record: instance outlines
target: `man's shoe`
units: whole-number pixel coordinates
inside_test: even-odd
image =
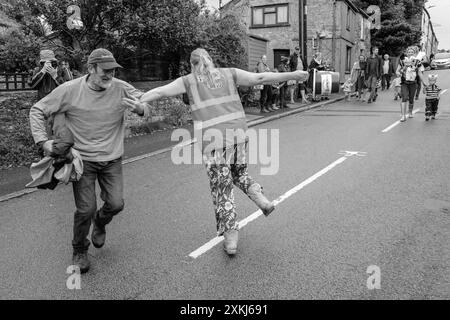
[[[414,117],[411,111],[410,113],[409,111],[408,118],[413,118]]]
[[[80,273],[85,273],[89,270],[90,266],[90,262],[87,255],[87,251],[79,253],[75,253],[74,251],[72,259],[72,264],[76,266],[80,269]]]
[[[105,244],[106,234],[105,226],[102,226],[98,224],[94,217],[93,222],[93,228],[91,236],[91,241],[95,248],[101,248]]]
[[[425,119],[427,121],[429,121],[430,117],[428,116],[426,116]]]
[[[275,110],[279,110],[279,107],[275,106],[272,106],[272,109]]]
[[[261,113],[268,113],[271,111],[267,110],[267,108],[262,108],[261,111]]]
[[[432,115],[431,118],[432,119],[434,120],[436,118],[435,115]]]
[[[251,200],[260,208],[265,216],[268,216],[275,208],[274,204],[271,202],[263,195],[261,186],[259,184],[255,183],[248,188],[248,195]]]
[[[235,255],[237,251],[238,237],[238,230],[234,229],[232,229],[225,232],[224,233],[224,249],[227,253],[229,255]]]
[[[403,114],[400,120],[400,122],[405,122],[406,120],[406,116],[404,115]]]

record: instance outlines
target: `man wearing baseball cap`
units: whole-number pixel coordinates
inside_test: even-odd
[[[95,50],[88,56],[88,75],[73,80],[60,85],[44,98],[37,102],[30,110],[30,124],[35,143],[43,149],[44,153],[48,154],[52,153],[53,143],[47,135],[45,130],[44,119],[55,114],[64,114],[66,127],[72,132],[74,139],[74,148],[79,151],[83,161],[84,170],[81,179],[73,183],[73,191],[76,208],[74,216],[73,238],[72,242],[73,250],[73,265],[77,265],[82,273],[87,272],[90,266],[87,254],[90,242],[87,238],[92,220],[93,226],[91,238],[94,247],[99,248],[104,245],[106,237],[105,227],[124,207],[123,192],[122,159],[124,148],[125,113],[127,109],[142,116],[149,114],[148,105],[137,101],[143,93],[129,84],[114,77],[116,68],[121,68],[110,51],[100,48]],[[105,202],[98,211],[95,190],[96,179],[101,189],[101,199]]]

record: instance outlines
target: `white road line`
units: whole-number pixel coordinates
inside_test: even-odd
[[[347,155],[340,158],[335,161],[298,185],[288,191],[284,194],[279,197],[274,201],[274,205],[276,206],[290,197],[302,189],[306,186],[311,183],[337,166],[342,163],[349,158],[359,154],[355,152],[347,152]],[[189,257],[196,259],[201,255],[208,251],[218,244],[223,241],[224,237],[222,236],[217,236],[205,244],[189,254]],[[246,218],[238,222],[240,229],[249,223],[257,218],[262,215],[262,210],[258,210]]]
[[[397,121],[390,126],[383,130],[382,133],[385,133],[389,131],[400,123],[400,121]],[[416,108],[413,112],[413,114],[415,114],[420,111],[419,107],[417,110]]]

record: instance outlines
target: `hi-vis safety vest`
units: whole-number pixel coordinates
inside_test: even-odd
[[[245,142],[247,126],[244,110],[236,87],[237,78],[235,69],[223,68],[219,68],[220,80],[218,77],[216,87],[211,83],[198,81],[197,77],[192,74],[182,77],[190,102],[192,113],[191,113],[194,124],[194,130],[200,130],[202,139],[202,152],[206,147],[216,149],[233,146],[235,144]],[[217,142],[213,137],[211,141],[203,139],[211,134],[215,137],[214,132],[221,131],[223,139]],[[230,135],[230,130],[234,130],[234,135]]]

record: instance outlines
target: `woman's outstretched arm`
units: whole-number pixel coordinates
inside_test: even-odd
[[[140,99],[141,102],[150,102],[166,97],[178,96],[186,92],[185,86],[182,78],[181,77],[168,84],[163,86],[152,89],[143,94]]]
[[[272,72],[256,73],[248,72],[244,70],[236,68],[237,84],[241,86],[246,86],[248,87],[261,84],[271,84],[277,82],[282,82],[290,80],[306,81],[308,77],[308,72],[299,70],[292,72],[280,72],[278,73]]]

